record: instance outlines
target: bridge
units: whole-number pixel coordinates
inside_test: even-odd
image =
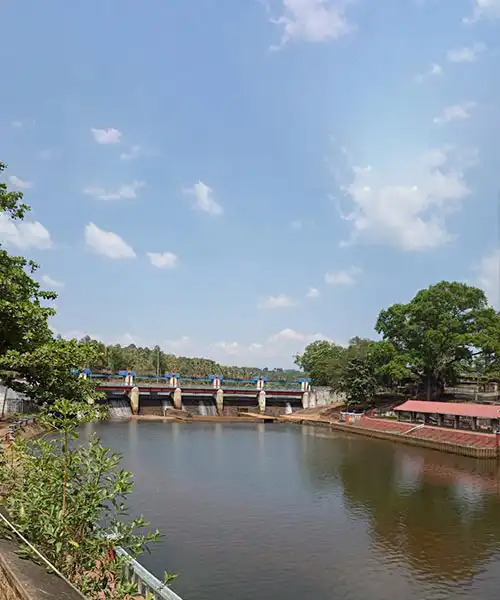
[[[257,377],[247,380],[228,379],[215,375],[207,377],[184,377],[177,373],[168,373],[158,376],[139,376],[133,371],[124,370],[117,373],[94,373],[87,369],[82,371],[74,371],[77,376],[97,380],[97,391],[105,393],[108,401],[127,399],[133,414],[166,414],[167,408],[185,409],[203,416],[234,416],[239,413],[257,411],[261,414],[291,414],[294,410],[315,406],[315,395],[311,388],[309,378],[301,378],[294,381],[269,381],[264,377]]]

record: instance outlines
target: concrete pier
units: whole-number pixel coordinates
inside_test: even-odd
[[[259,410],[261,414],[264,414],[266,409],[266,392],[262,389],[260,390],[258,394],[258,402]]]
[[[132,413],[133,415],[138,414],[139,410],[139,388],[135,386],[131,389],[129,393],[130,405]]]
[[[174,390],[173,395],[173,404],[175,409],[180,410],[182,409],[182,392],[181,388],[178,387]]]
[[[224,394],[223,389],[219,388],[216,393],[215,396],[216,406],[218,415],[221,416],[223,415],[224,401]]]

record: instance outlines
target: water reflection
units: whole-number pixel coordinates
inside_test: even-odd
[[[403,600],[447,598],[469,600],[496,598],[500,575],[500,493],[498,465],[335,432],[320,428],[262,424],[183,424],[138,422],[94,425],[105,443],[124,452],[124,467],[135,471],[136,488],[131,505],[132,513],[143,512],[148,520],[166,534],[159,546],[143,558],[144,564],[160,577],[165,569],[181,574],[174,587],[186,600],[218,600],[226,597],[241,600],[304,600],[387,600],[388,596]]]
[[[403,557],[421,576],[444,580],[467,580],[478,574],[488,558],[500,551],[500,490],[497,461],[481,461],[362,438],[335,445],[335,456],[332,460],[332,444],[315,445],[311,453],[305,445],[311,482],[321,490],[327,485],[335,486],[340,478],[348,508],[356,518],[363,514],[369,520],[373,543],[399,559]]]

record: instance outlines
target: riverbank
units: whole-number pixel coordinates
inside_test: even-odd
[[[420,424],[408,423],[368,417],[363,417],[354,424],[346,424],[330,418],[325,418],[320,415],[303,418],[291,415],[282,420],[289,422],[326,427],[345,432],[412,445],[475,458],[496,459],[499,455],[496,436],[492,434],[461,430],[443,428]]]

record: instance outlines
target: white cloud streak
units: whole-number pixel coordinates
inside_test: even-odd
[[[123,240],[118,234],[101,229],[91,222],[86,225],[84,233],[87,246],[95,252],[111,259],[126,259],[135,258],[136,255],[132,247]]]
[[[59,289],[64,287],[64,283],[53,278],[48,275],[42,275],[41,279],[43,283],[51,288],[54,288]]]
[[[319,298],[321,295],[320,291],[316,288],[312,287],[310,287],[307,293],[307,298],[314,299]]]
[[[91,128],[91,132],[93,136],[95,141],[99,144],[107,145],[110,144],[118,144],[121,140],[122,132],[117,129],[113,128],[102,129],[96,128]]]
[[[262,310],[269,310],[287,308],[292,307],[296,305],[295,301],[290,297],[284,294],[280,294],[272,297],[272,295],[259,301],[258,308]]]
[[[0,243],[8,247],[12,247],[22,249],[29,249],[33,248],[40,249],[50,249],[53,245],[49,231],[38,221],[16,221],[9,219],[5,213],[0,213]]]
[[[32,188],[33,186],[32,182],[20,179],[20,178],[14,175],[13,175],[9,177],[10,184],[19,189],[25,189]]]
[[[362,273],[361,269],[357,267],[349,267],[351,268],[333,271],[325,274],[325,282],[329,285],[335,286],[339,286],[343,285],[348,286],[354,285],[357,281],[358,276]]]
[[[130,161],[135,159],[138,158],[141,152],[141,146],[139,145],[133,145],[129,150],[129,151],[122,152],[120,155],[120,159],[124,161]]]
[[[144,181],[134,181],[130,184],[121,185],[116,191],[108,191],[100,187],[88,186],[83,191],[84,194],[106,201],[136,199],[138,190],[146,186]]]
[[[464,47],[452,49],[447,52],[447,58],[450,62],[459,63],[470,63],[476,61],[478,57],[478,55],[486,50],[486,47],[484,43],[477,43],[472,46],[468,47]]]
[[[223,214],[224,210],[222,206],[213,198],[213,189],[200,181],[191,187],[183,190],[184,194],[194,197],[194,208],[202,212],[205,212],[213,216],[219,216]]]
[[[337,39],[353,31],[354,27],[348,20],[346,14],[346,7],[350,4],[350,0],[282,0],[283,8],[283,14],[277,18],[271,18],[270,21],[282,28],[282,36],[280,45],[271,47],[277,49],[292,41],[321,42]]]
[[[496,249],[484,257],[476,267],[477,281],[478,286],[482,288],[486,293],[491,304],[500,309],[500,249]]]
[[[445,124],[453,121],[470,119],[471,115],[471,110],[476,107],[476,102],[469,101],[461,104],[453,105],[448,106],[444,108],[442,115],[434,118],[434,123],[439,124]]]
[[[152,252],[147,252],[147,255],[152,265],[160,269],[170,269],[175,268],[178,264],[178,257],[176,254],[169,252],[158,253]]]

